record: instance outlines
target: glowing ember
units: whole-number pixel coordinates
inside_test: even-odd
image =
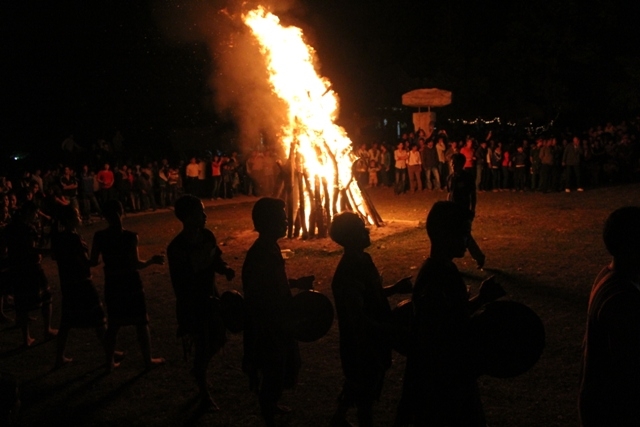
[[[357,157],[352,149],[352,143],[343,128],[335,124],[338,108],[338,99],[331,87],[329,80],[318,75],[313,64],[314,50],[304,42],[302,30],[296,27],[282,27],[278,17],[259,6],[241,17],[259,42],[260,50],[264,57],[274,93],[288,104],[288,122],[283,126],[281,139],[284,149],[298,174],[292,183],[299,188],[292,191],[294,197],[299,197],[297,219],[304,235],[309,231],[314,234],[314,224],[318,224],[319,234],[324,234],[321,228],[329,222],[332,215],[346,209],[357,211],[368,223],[380,225],[381,220],[370,203],[365,200],[352,174],[352,167]]]

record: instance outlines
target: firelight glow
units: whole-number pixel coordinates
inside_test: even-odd
[[[309,181],[302,181],[305,197],[304,204],[305,212],[310,212],[313,204],[330,207],[331,215],[339,212],[342,205],[340,198],[347,197],[350,206],[372,225],[373,219],[366,209],[361,192],[352,174],[352,167],[357,158],[352,148],[352,143],[343,128],[335,124],[339,106],[338,97],[331,88],[331,82],[326,78],[319,76],[314,67],[314,50],[304,42],[302,30],[294,26],[283,27],[278,17],[260,6],[242,16],[244,22],[251,30],[258,42],[268,70],[270,82],[274,93],[288,105],[288,121],[281,130],[281,142],[286,153],[293,153],[292,147],[298,154],[297,167],[308,173]],[[317,191],[318,186],[322,187],[325,182],[329,191]],[[311,225],[307,216],[305,226]]]

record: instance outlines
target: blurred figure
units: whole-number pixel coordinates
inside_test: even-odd
[[[449,176],[448,181],[449,194],[448,195],[448,200],[457,204],[466,209],[469,214],[470,222],[475,218],[477,197],[473,173],[469,170],[463,168],[466,160],[463,154],[459,153],[453,155],[452,162],[454,170],[453,174]],[[470,233],[467,238],[467,248],[470,254],[477,264],[477,269],[483,269],[486,259],[486,257]]]
[[[598,426],[640,426],[640,339],[640,206],[629,206],[615,210],[607,219],[604,227],[603,240],[613,260],[596,277],[589,300],[586,331],[583,344],[583,355],[579,404],[581,425],[585,427]]]

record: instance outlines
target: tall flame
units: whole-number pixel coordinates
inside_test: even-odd
[[[274,93],[288,105],[288,121],[283,127],[281,141],[286,153],[298,152],[296,157],[309,177],[305,191],[305,208],[308,213],[314,202],[320,206],[329,206],[332,214],[339,212],[342,206],[348,205],[341,198],[346,197],[349,206],[372,224],[374,220],[368,212],[359,188],[352,174],[352,167],[357,158],[352,148],[352,143],[344,129],[333,122],[337,117],[339,102],[329,80],[317,74],[313,61],[314,50],[304,42],[302,30],[294,26],[285,27],[281,25],[278,17],[260,6],[242,16],[244,23],[249,27],[259,43],[260,50],[264,57]],[[320,197],[322,201],[314,200],[313,188],[319,182],[324,184],[329,190],[325,192],[316,192],[315,196]],[[310,225],[306,217],[306,226]]]

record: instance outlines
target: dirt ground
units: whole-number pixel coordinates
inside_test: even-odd
[[[615,207],[639,203],[640,185],[628,185],[567,194],[511,193],[480,193],[473,235],[487,255],[486,271],[478,271],[469,255],[456,262],[474,292],[482,280],[493,273],[509,294],[507,298],[527,304],[540,315],[546,328],[547,344],[541,359],[529,372],[512,379],[497,379],[484,376],[479,381],[489,426],[578,426],[576,405],[581,349],[588,294],[595,275],[609,261],[601,239],[602,222]],[[40,317],[33,325],[38,344],[27,350],[20,349],[20,331],[4,325],[0,331],[0,370],[11,372],[20,379],[23,404],[20,425],[129,426],[199,425],[228,426],[261,426],[256,398],[248,390],[248,382],[241,371],[242,335],[230,335],[227,345],[211,364],[209,378],[221,412],[201,415],[195,409],[195,388],[176,333],[174,298],[166,266],[154,266],[142,271],[148,306],[154,354],[167,358],[168,364],[145,374],[133,327],[120,331],[118,347],[129,352],[119,369],[107,376],[103,375],[101,347],[91,330],[73,330],[66,354],[74,358],[74,363],[52,372],[55,342],[42,342]],[[372,231],[370,252],[387,284],[416,273],[430,249],[423,223],[430,205],[446,197],[444,192],[427,192],[396,196],[387,188],[370,189],[375,205],[388,225]],[[328,334],[318,342],[301,344],[303,366],[297,388],[284,394],[283,402],[295,409],[281,420],[285,426],[328,426],[342,382],[338,350],[338,335],[336,322]],[[254,199],[242,197],[229,201],[206,202],[209,228],[216,234],[227,262],[239,273],[231,283],[218,276],[217,283],[220,290],[241,289],[240,271],[246,252],[257,235],[251,228],[250,212]],[[315,274],[315,288],[331,297],[330,282],[341,253],[339,247],[328,239],[282,240],[281,247],[291,249],[295,255],[286,263],[289,277]],[[162,252],[181,227],[170,210],[129,216],[124,219],[125,227],[139,233],[141,258]],[[405,358],[395,353],[393,367],[388,371],[381,400],[374,409],[377,426],[392,426],[402,382]],[[43,262],[54,291],[54,325],[59,319],[59,286],[55,264],[48,257]],[[81,232],[88,242],[104,222],[84,227]],[[94,283],[102,292],[103,277],[101,268],[94,268]],[[403,298],[393,297],[392,306]]]

